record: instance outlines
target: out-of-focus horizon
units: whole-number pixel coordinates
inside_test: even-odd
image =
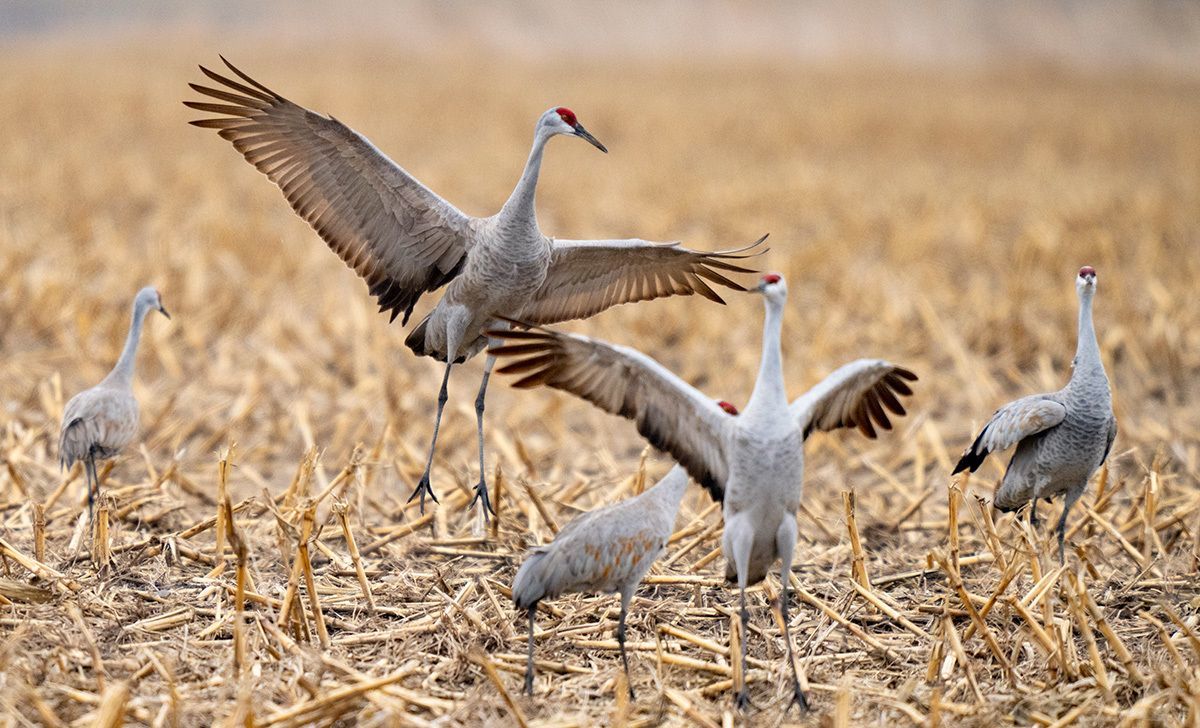
[[[369,0],[351,3],[218,0],[201,4],[176,0],[95,4],[47,0],[0,8],[0,44],[54,38],[70,41],[164,35],[239,40],[254,36],[268,43],[338,41],[378,42],[416,53],[453,49],[523,58],[761,58],[817,64],[898,64],[905,67],[980,68],[1017,65],[1039,66],[1089,73],[1146,73],[1192,77],[1200,74],[1200,4],[1191,2],[1147,2],[1044,0],[998,3],[975,0],[935,0],[918,4],[901,0],[866,0],[852,3],[774,0],[668,0],[650,3],[626,0],[587,4],[549,0],[521,0],[511,3],[477,3],[464,0]]]

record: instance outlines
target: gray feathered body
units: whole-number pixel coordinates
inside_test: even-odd
[[[131,442],[137,432],[139,423],[139,410],[137,402],[127,387],[115,387],[103,383],[74,396],[65,407],[59,445],[59,457],[61,466],[69,468],[77,461],[86,459],[91,452],[97,460],[112,458]]]
[[[156,309],[166,315],[158,293],[153,287],[140,289],[134,300],[130,328],[121,354],[113,369],[99,384],[76,395],[69,400],[64,410],[59,443],[59,459],[62,467],[70,467],[74,462],[87,459],[91,455],[96,461],[115,457],[137,434],[139,423],[139,408],[132,392],[136,356],[145,317],[150,310]]]
[[[1072,363],[1072,374],[1067,386],[1056,392],[1025,397],[1003,406],[994,413],[960,459],[953,472],[976,471],[990,453],[1017,446],[993,501],[995,508],[1011,512],[1032,501],[1065,493],[1065,505],[1059,531],[1062,544],[1062,524],[1071,506],[1082,494],[1091,476],[1106,459],[1117,432],[1109,381],[1103,366],[1092,317],[1092,307],[1095,290],[1095,271],[1089,267],[1083,267],[1076,284],[1080,303],[1076,353]]]
[[[523,610],[530,608],[540,600],[574,592],[621,593],[623,597],[630,596],[656,559],[663,553],[674,527],[675,518],[688,481],[687,472],[676,465],[658,484],[636,497],[581,515],[568,524],[551,543],[534,549],[518,571],[511,590],[515,605]]]
[[[1075,372],[1067,387],[1043,397],[1060,404],[1067,410],[1061,424],[1021,440],[1011,459],[994,501],[996,508],[1005,511],[1012,511],[1035,498],[1048,498],[1064,493],[1081,494],[1092,475],[1104,461],[1116,433],[1109,383],[1102,367],[1091,367]]]
[[[414,352],[444,361],[451,346],[456,347],[459,361],[471,358],[486,345],[486,337],[481,333],[496,322],[497,317],[514,317],[542,286],[546,279],[551,259],[551,241],[527,220],[516,220],[502,214],[479,221],[477,242],[466,258],[461,274],[450,282],[443,297],[434,309],[410,334],[406,343]]]
[[[751,406],[739,417],[734,432],[728,440],[729,479],[726,484],[723,508],[725,525],[723,551],[726,555],[726,577],[730,582],[737,579],[731,539],[743,531],[753,535],[746,577],[747,586],[761,581],[776,561],[784,556],[778,535],[781,526],[787,518],[794,524],[802,493],[803,469],[803,437],[799,428],[788,414],[785,399],[781,411],[771,418],[757,419]]]

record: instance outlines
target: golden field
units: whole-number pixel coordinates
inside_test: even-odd
[[[414,56],[368,43],[307,53],[183,41],[169,45],[7,45],[0,60],[0,549],[0,724],[11,725],[559,725],[899,724],[1188,725],[1200,720],[1200,304],[1200,83],[1143,77],[1097,78],[1030,69],[960,74],[766,63],[524,63],[457,52]],[[676,539],[636,598],[629,623],[636,702],[619,699],[614,596],[573,596],[547,603],[539,624],[536,696],[520,696],[525,624],[505,595],[520,557],[580,511],[618,500],[669,468],[665,455],[644,452],[633,426],[555,391],[514,392],[496,375],[488,401],[488,467],[503,470],[497,529],[464,508],[476,473],[473,404],[481,360],[455,371],[433,479],[443,503],[424,518],[404,503],[423,465],[441,365],[410,356],[401,327],[376,314],[364,286],[288,208],[278,191],[179,103],[220,52],[283,95],[350,124],[437,192],[472,215],[497,210],[519,175],[538,113],[565,103],[612,152],[563,138],[550,143],[537,201],[543,230],[562,237],[677,239],[704,250],[742,245],[769,231],[771,251],[756,263],[789,277],[784,356],[793,395],[850,358],[883,356],[920,374],[909,416],[874,442],[845,431],[810,438],[792,628],[814,712],[785,714],[788,669],[772,609],[777,579],[751,590],[751,713],[744,720],[730,706],[728,646],[735,592],[721,583],[720,514],[698,488],[683,503]],[[1004,515],[991,531],[983,507],[1007,459],[994,457],[973,479],[950,481],[949,468],[991,410],[1019,395],[1061,387],[1075,347],[1075,271],[1087,263],[1100,272],[1096,316],[1121,428],[1111,459],[1073,514],[1067,564],[1059,570],[1048,521],[1038,533]],[[156,284],[173,319],[150,318],[137,372],[143,435],[105,478],[114,566],[103,571],[70,554],[86,504],[80,472],[60,473],[55,446],[63,402],[104,375],[119,351],[134,292]],[[713,396],[745,404],[758,366],[761,300],[729,292],[726,307],[684,298],[618,308],[567,328],[642,349]],[[227,497],[246,553],[239,600],[237,551],[213,533],[221,497],[218,461],[227,454]],[[870,587],[854,586],[844,492],[853,492]],[[369,610],[346,536],[353,533],[376,608]],[[310,530],[309,558],[315,608],[297,539]],[[44,551],[34,536],[37,511],[44,512]],[[309,500],[333,488],[305,524]]]

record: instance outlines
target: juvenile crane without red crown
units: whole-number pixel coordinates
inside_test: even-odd
[[[551,543],[534,549],[518,571],[513,581],[512,596],[516,607],[528,613],[528,648],[524,690],[532,696],[534,675],[534,629],[537,604],[542,600],[573,592],[620,593],[621,605],[616,635],[630,696],[634,696],[625,646],[627,612],[632,597],[641,580],[664,550],[673,531],[676,516],[688,482],[687,471],[677,464],[656,485],[637,496],[578,516],[563,528]],[[732,415],[737,413],[728,403],[721,403]]]
[[[115,366],[99,384],[72,397],[64,409],[59,441],[60,467],[69,468],[78,460],[84,463],[90,521],[93,517],[94,499],[99,487],[95,462],[115,457],[136,435],[139,422],[138,404],[132,392],[136,356],[145,317],[149,311],[156,310],[169,319],[169,315],[163,306],[158,291],[152,287],[145,287],[139,291],[134,300],[131,325],[121,354]]]
[[[1117,434],[1117,424],[1112,408],[1111,391],[1098,346],[1092,314],[1097,278],[1094,268],[1085,265],[1078,272],[1076,286],[1079,303],[1077,348],[1072,364],[1072,374],[1066,386],[1055,392],[1028,396],[1005,405],[994,413],[956,465],[953,474],[977,470],[990,453],[1017,446],[995,495],[994,506],[1001,511],[1014,511],[1026,503],[1032,502],[1030,517],[1035,525],[1037,500],[1065,493],[1062,512],[1057,524],[1057,532],[1060,563],[1065,562],[1065,523],[1070,509],[1083,493],[1091,476],[1106,460]]]
[[[189,108],[222,115],[190,123],[215,130],[281,189],[296,213],[306,220],[335,252],[367,282],[381,309],[406,324],[420,296],[449,284],[435,308],[412,331],[405,342],[415,353],[446,362],[425,471],[410,500],[419,495],[422,511],[426,495],[437,501],[429,480],[451,367],[474,356],[488,344],[482,331],[497,324],[502,315],[538,325],[588,317],[615,305],[669,296],[698,294],[718,303],[724,302],[708,283],[745,290],[720,272],[754,272],[730,261],[742,259],[766,237],[741,249],[709,253],[690,250],[675,243],[653,243],[642,240],[559,240],[546,237],[537,225],[535,195],[545,144],[555,135],[574,135],[607,152],[566,106],[547,110],[537,121],[532,149],[516,187],[498,214],[483,219],[466,215],[416,180],[360,135],[337,120],[295,105],[223,60],[240,82],[200,66],[203,73],[224,88],[189,84],[193,90],[222,102],[184,101]],[[476,401],[480,473],[474,497],[490,512],[484,472],[483,417],[486,388],[494,360],[488,356]]]
[[[910,395],[914,373],[883,360],[861,359],[843,366],[789,405],[783,380],[780,342],[787,287],[781,275],[767,274],[755,291],[764,295],[766,311],[761,366],[751,398],[740,417],[729,417],[720,406],[647,356],[635,350],[579,336],[544,330],[494,332],[495,336],[519,342],[491,349],[496,356],[522,356],[499,371],[523,375],[514,387],[545,385],[567,391],[609,412],[635,420],[639,432],[653,445],[668,452],[716,499],[723,501],[726,577],[740,586],[742,689],[735,698],[742,709],[749,705],[745,679],[746,587],[762,580],[776,559],[781,559],[781,609],[793,680],[793,702],[808,706],[800,685],[787,626],[788,582],[797,534],[796,516],[801,496],[804,439],[813,431],[857,426],[867,437],[876,437],[876,427],[892,428],[886,409],[899,416],[906,412],[895,395]]]

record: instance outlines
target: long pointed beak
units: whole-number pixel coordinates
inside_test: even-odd
[[[603,144],[584,128],[583,124],[575,123],[574,130],[575,135],[584,139],[604,153],[608,153],[608,148]]]
[[[160,305],[158,308],[159,312],[168,319],[171,319],[171,317],[167,310],[164,307]]]

